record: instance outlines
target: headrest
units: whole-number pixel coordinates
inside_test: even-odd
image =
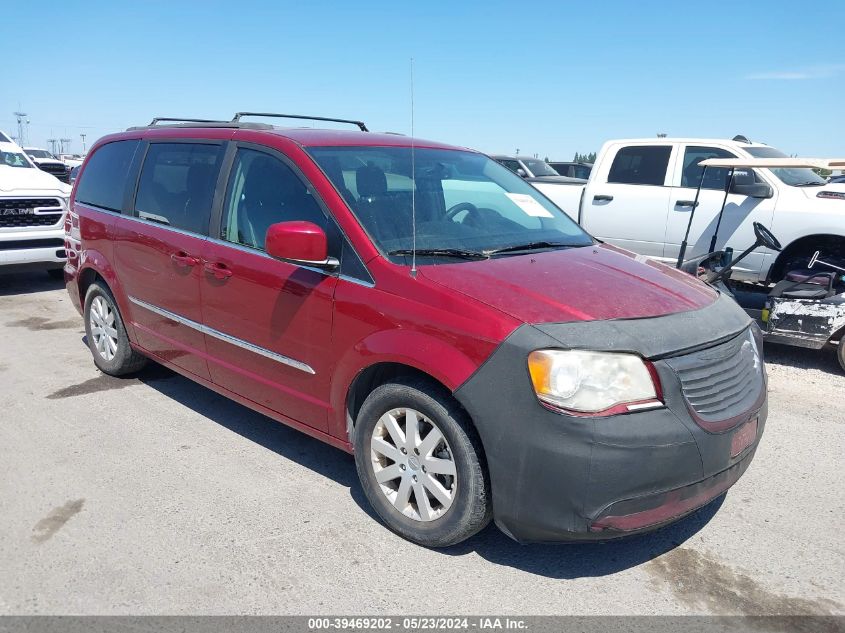
[[[384,196],[387,192],[387,186],[386,177],[384,171],[371,162],[365,166],[359,167],[356,171],[356,186],[359,196],[363,197],[378,196]]]

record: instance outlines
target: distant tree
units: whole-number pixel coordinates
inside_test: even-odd
[[[544,162],[549,163],[549,158],[547,155],[544,159]]]

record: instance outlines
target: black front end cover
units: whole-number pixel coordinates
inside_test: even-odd
[[[604,540],[619,535],[591,531],[591,524],[613,504],[636,508],[639,498],[647,505],[655,494],[696,485],[742,462],[747,468],[765,424],[765,384],[751,409],[738,416],[734,425],[715,434],[696,423],[676,371],[669,365],[672,359],[746,336],[752,320],[729,298],[723,296],[702,310],[643,319],[528,325],[517,328],[454,394],[473,418],[483,442],[491,477],[495,521],[503,531],[519,541]],[[665,408],[604,417],[576,417],[547,409],[537,399],[527,369],[527,355],[537,349],[581,349],[636,353],[652,361],[661,380]],[[755,416],[759,418],[757,436],[751,445],[735,456],[730,455],[733,430]]]

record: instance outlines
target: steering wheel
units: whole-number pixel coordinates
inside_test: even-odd
[[[470,216],[478,213],[478,208],[474,204],[467,202],[462,202],[450,207],[447,211],[445,216],[447,220],[453,221],[457,214],[466,210]]]
[[[780,243],[770,230],[762,224],[758,222],[753,222],[753,229],[758,242],[767,248],[776,251],[781,251],[782,247]]]

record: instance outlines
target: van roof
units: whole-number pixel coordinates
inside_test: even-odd
[[[132,127],[123,132],[108,136],[109,140],[121,138],[167,138],[172,132],[174,137],[185,138],[186,134],[200,138],[221,138],[220,132],[243,130],[290,139],[303,147],[332,146],[354,146],[413,147],[431,149],[468,150],[464,148],[419,138],[414,138],[395,133],[377,133],[354,130],[345,130],[310,128],[291,128],[252,123],[185,124]]]

